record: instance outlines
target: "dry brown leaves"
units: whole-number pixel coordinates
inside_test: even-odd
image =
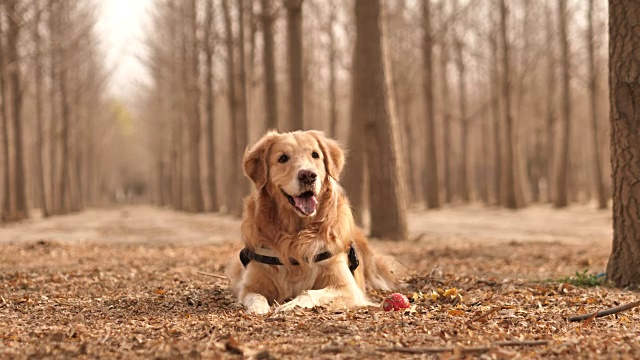
[[[636,308],[618,314],[577,323],[567,322],[569,316],[592,312],[636,300],[637,293],[601,287],[585,288],[541,280],[569,275],[585,268],[584,259],[589,259],[592,269],[598,272],[605,264],[608,244],[568,244],[560,242],[527,242],[481,245],[452,240],[443,245],[426,238],[419,243],[378,242],[373,245],[380,251],[397,256],[412,269],[406,277],[407,287],[402,291],[412,302],[412,307],[405,312],[385,312],[378,308],[332,311],[322,308],[261,316],[248,315],[234,300],[224,280],[202,275],[198,271],[221,275],[225,261],[237,255],[233,246],[219,246],[163,244],[46,241],[10,243],[0,246],[0,358],[205,358],[393,358],[409,356],[512,358],[640,357],[640,311]],[[372,291],[369,297],[380,302],[387,293]]]

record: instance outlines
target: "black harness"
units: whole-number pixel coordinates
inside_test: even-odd
[[[252,250],[245,248],[241,250],[239,255],[241,262],[245,268],[252,260],[261,263],[271,265],[283,265],[283,264],[278,257],[268,256],[257,254]],[[353,243],[349,246],[348,254],[349,268],[352,275],[359,265],[359,261]],[[316,255],[314,258],[314,262],[319,262],[331,258],[333,255],[329,250]],[[299,265],[298,261],[294,259],[290,259],[290,265]]]

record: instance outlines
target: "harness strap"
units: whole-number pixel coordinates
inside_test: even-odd
[[[265,264],[272,265],[283,265],[283,264],[278,257],[262,255],[256,253],[248,248],[243,248],[239,255],[242,264],[245,268],[252,260]],[[353,243],[352,243],[348,251],[349,268],[352,274],[356,270],[359,265],[359,261]],[[331,258],[333,255],[329,250],[316,255],[314,258],[314,262],[319,262]],[[299,265],[298,261],[294,259],[290,259],[290,265]]]

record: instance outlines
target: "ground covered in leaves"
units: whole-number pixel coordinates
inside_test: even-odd
[[[640,313],[637,308],[616,315],[572,323],[566,318],[637,300],[637,293],[598,285],[610,250],[611,224],[610,214],[582,207],[559,211],[541,207],[516,212],[470,207],[429,212],[413,212],[410,217],[411,240],[403,243],[373,241],[376,250],[396,256],[407,268],[407,288],[402,291],[413,303],[406,312],[385,312],[378,308],[331,311],[327,309],[300,310],[290,314],[248,315],[236,303],[223,280],[202,273],[222,274],[225,262],[237,256],[239,222],[230,218],[211,215],[188,215],[150,207],[140,206],[94,210],[75,215],[30,221],[0,228],[0,358],[335,358],[459,357],[511,358],[640,357]],[[372,292],[369,296],[379,302],[388,294]]]

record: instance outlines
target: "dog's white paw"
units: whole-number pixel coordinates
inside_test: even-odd
[[[252,294],[251,296],[247,295],[244,302],[247,312],[255,314],[267,314],[271,310],[267,300],[264,296],[257,294]]]
[[[257,304],[255,305],[247,308],[247,312],[254,314],[259,314],[261,315],[266,314],[269,312],[270,308],[268,304]]]
[[[289,302],[278,307],[275,309],[275,313],[286,312],[293,310],[297,307],[306,308],[312,308],[316,305],[314,302],[312,297],[308,293],[303,293]]]

